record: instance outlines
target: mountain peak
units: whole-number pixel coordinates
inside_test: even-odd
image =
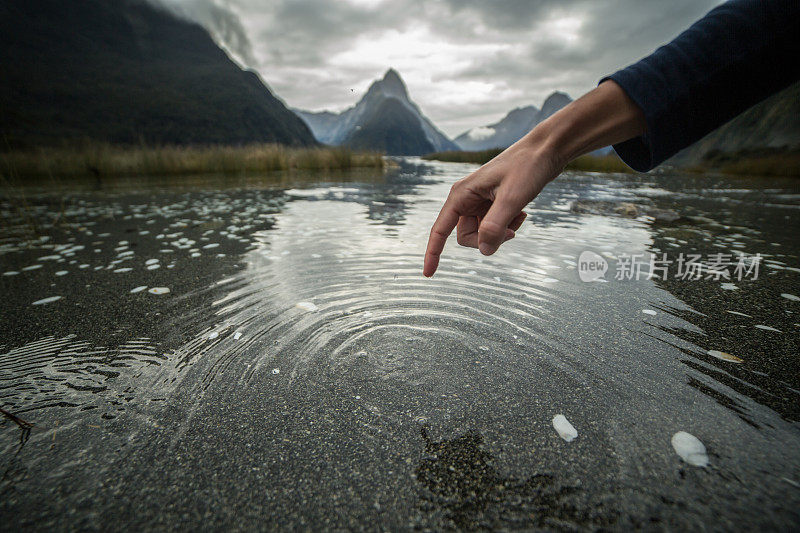
[[[387,96],[395,97],[401,99],[407,100],[409,99],[406,87],[398,72],[394,68],[389,68],[386,72],[381,80],[374,83],[373,87],[378,88]]]

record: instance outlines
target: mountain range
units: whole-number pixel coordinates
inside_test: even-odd
[[[145,0],[5,0],[0,3],[0,131],[5,148],[50,145],[85,139],[127,144],[244,144],[262,142],[302,146],[318,145],[308,127],[274,95],[255,72],[242,70],[218,47],[203,27],[175,16]]]
[[[541,122],[569,104],[572,100],[569,96],[562,92],[554,92],[544,101],[541,110],[532,105],[514,109],[498,122],[485,126],[473,128],[456,137],[455,141],[461,149],[469,151],[485,150],[495,148],[506,148],[518,140]]]
[[[419,155],[438,151],[459,150],[458,146],[434,126],[410,98],[405,84],[395,69],[389,69],[382,79],[373,82],[364,96],[353,106],[340,113],[326,111],[313,112],[296,109],[294,110],[306,123],[319,141],[326,144],[347,146],[356,149],[381,151],[391,155]]]

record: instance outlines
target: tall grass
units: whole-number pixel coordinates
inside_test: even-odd
[[[484,164],[492,159],[501,153],[503,149],[498,148],[478,151],[448,151],[431,153],[423,156],[422,159],[427,160],[433,160],[447,162],[454,162],[467,163]]]
[[[800,148],[791,149],[786,147],[764,147],[760,148],[745,149],[733,152],[725,152],[718,150],[712,150],[707,153],[699,164],[692,166],[688,170],[695,172],[701,172],[714,171],[727,174],[733,174],[759,176],[800,177]]]
[[[334,147],[308,148],[292,148],[271,144],[235,147],[231,146],[183,147],[179,146],[151,147],[126,147],[107,144],[88,144],[80,147],[56,148],[42,148],[25,151],[11,151],[0,154],[0,173],[15,177],[50,176],[69,177],[76,176],[111,176],[260,173],[272,171],[313,170],[334,171],[355,168],[384,168],[385,163],[381,153],[354,152],[346,148]]]
[[[614,154],[603,156],[585,155],[577,158],[568,164],[566,169],[570,170],[604,172],[621,172],[628,173],[635,172],[626,165]],[[455,162],[484,164],[500,154],[504,150],[499,149],[494,149],[479,151],[457,151],[439,152],[426,155],[422,159]]]

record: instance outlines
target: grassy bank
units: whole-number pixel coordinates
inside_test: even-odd
[[[714,171],[729,174],[761,176],[792,177],[800,177],[800,149],[774,148],[766,147],[755,149],[742,150],[735,152],[725,152],[713,150],[706,154],[700,163],[688,168],[693,172],[703,172]]]
[[[614,154],[604,156],[596,156],[588,155],[582,156],[574,160],[567,165],[567,169],[572,170],[603,172],[624,172],[628,173],[634,171],[626,165]],[[471,152],[467,151],[459,151],[439,152],[423,156],[423,159],[451,162],[455,162],[483,164],[492,159],[504,150],[501,149],[490,149],[492,150],[475,151]]]
[[[262,173],[272,171],[312,170],[333,171],[355,168],[384,168],[384,159],[379,153],[354,152],[348,149],[336,147],[312,148],[292,148],[271,144],[236,147],[228,146],[184,147],[173,146],[161,147],[125,147],[102,144],[92,144],[79,147],[61,148],[43,148],[27,151],[15,151],[0,153],[0,173],[9,178],[52,176],[56,177],[162,175]]]
[[[715,151],[709,152],[699,164],[680,168],[686,171],[697,173],[718,173],[736,175],[789,177],[800,177],[800,150],[763,148],[730,153]],[[593,172],[626,173],[634,172],[614,154],[603,156],[584,155],[570,162],[566,168],[570,170]],[[502,152],[501,148],[481,151],[455,151],[434,153],[423,156],[423,159],[453,162],[484,164]]]

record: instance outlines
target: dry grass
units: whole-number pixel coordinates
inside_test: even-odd
[[[623,172],[628,173],[635,172],[626,165],[614,154],[610,154],[605,156],[600,156],[584,155],[574,160],[567,165],[566,169],[570,170],[604,172]],[[440,152],[423,156],[423,159],[450,162],[454,162],[484,164],[492,159],[502,152],[502,149],[490,149],[492,150],[474,151],[458,151]]]
[[[156,147],[125,147],[106,144],[89,144],[81,147],[59,148],[42,148],[33,150],[0,153],[0,173],[17,178],[52,176],[62,177],[163,175],[260,173],[272,171],[312,170],[333,171],[355,168],[384,168],[384,160],[381,154],[375,153],[354,152],[345,148],[290,148],[278,145],[183,147],[176,146]]]
[[[635,173],[635,171],[629,167],[615,154],[600,156],[587,155],[581,156],[572,161],[567,165],[566,169],[571,170],[593,172],[620,173]]]
[[[757,176],[800,177],[800,149],[770,148],[761,148],[729,153],[713,151],[706,155],[701,163],[689,168],[690,171],[701,172],[714,171],[729,174]]]
[[[447,162],[472,163],[479,164],[484,164],[492,159],[502,152],[504,149],[490,149],[479,151],[449,151],[432,153],[421,157],[425,160],[433,160]]]

